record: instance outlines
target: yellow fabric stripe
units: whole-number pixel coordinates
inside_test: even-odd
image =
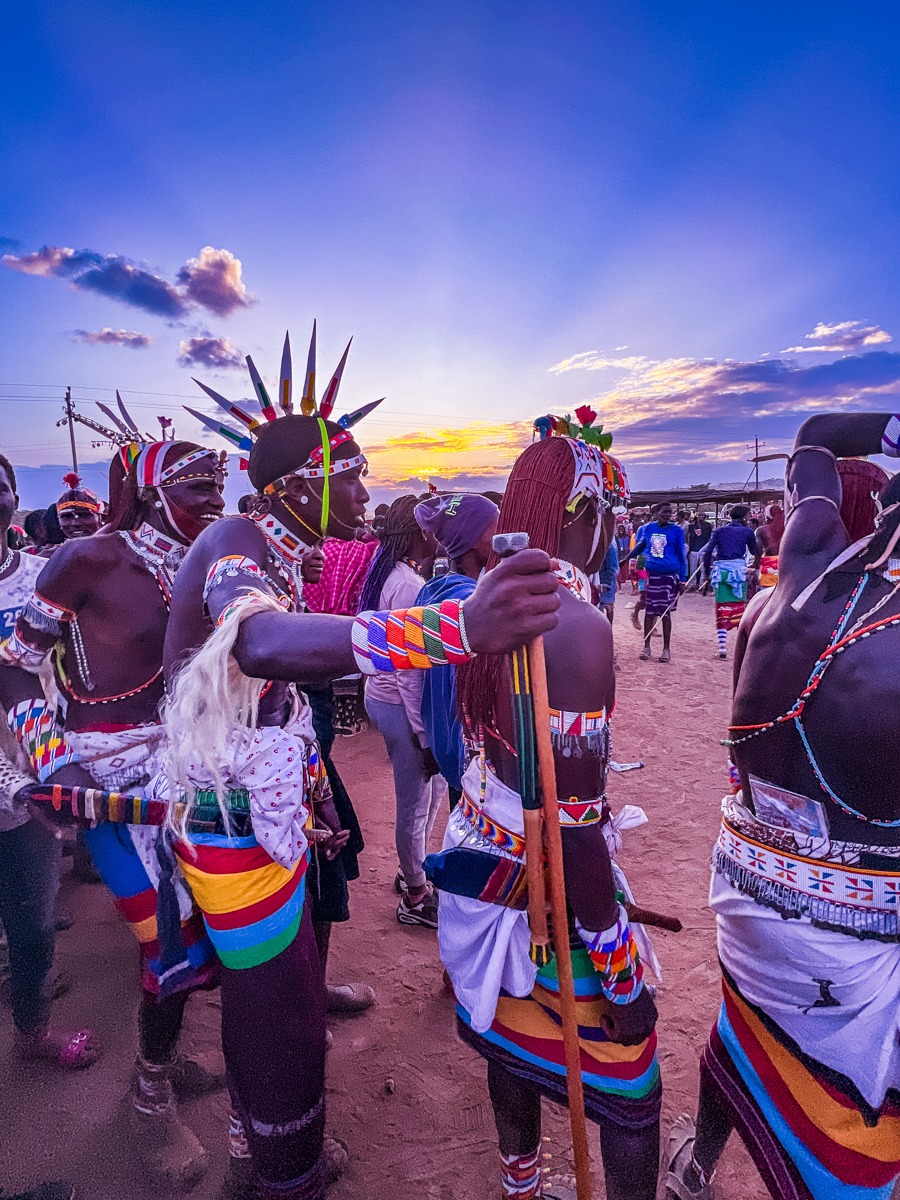
[[[867,1127],[860,1112],[855,1108],[844,1107],[830,1096],[804,1066],[771,1035],[756,1015],[732,990],[731,998],[766,1055],[809,1120],[838,1145],[880,1162],[891,1163],[900,1160],[900,1119],[883,1115],[874,1128]]]
[[[130,924],[130,927],[137,940],[142,943],[152,941],[158,937],[157,920],[155,916],[151,916],[141,921]]]
[[[559,1013],[559,998],[536,983],[529,998],[520,999],[500,997],[496,1009],[496,1020],[514,1032],[550,1041],[562,1042],[562,1030],[541,1007],[541,1004]],[[592,1042],[578,1038],[582,1051],[597,1062],[633,1062],[640,1058],[646,1047],[646,1040],[635,1046],[626,1046],[611,1042]],[[608,1009],[608,1002],[602,999],[577,1002],[578,1023],[585,1026],[601,1026],[601,1017]]]
[[[267,898],[282,888],[303,865],[303,858],[290,870],[273,861],[267,865],[251,871],[234,873],[209,873],[199,870],[186,859],[179,857],[179,863],[198,905],[202,911],[213,914],[235,912]]]

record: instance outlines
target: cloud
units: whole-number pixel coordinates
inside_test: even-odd
[[[239,308],[248,307],[255,302],[255,298],[249,295],[241,277],[242,269],[241,262],[226,249],[218,250],[208,245],[202,249],[198,258],[191,258],[179,272],[177,278],[178,283],[184,286],[185,298],[221,316],[227,316]]]
[[[590,398],[605,425],[615,430],[625,427],[670,425],[673,419],[717,420],[719,425],[774,416],[800,416],[819,409],[854,409],[878,406],[875,397],[900,392],[900,353],[873,350],[866,354],[841,358],[832,363],[803,367],[776,357],[752,362],[682,358],[655,361],[642,358],[615,362],[626,373],[614,388]],[[588,362],[584,369],[594,369]]]
[[[805,335],[805,339],[823,343],[819,345],[791,347],[781,353],[809,353],[813,352],[832,353],[848,353],[866,346],[888,343],[892,341],[892,337],[878,325],[864,325],[859,321],[847,321],[829,324],[819,322],[812,333]]]
[[[157,341],[154,337],[134,331],[128,331],[124,329],[115,330],[107,327],[97,331],[74,330],[77,340],[89,344],[113,345],[135,349],[145,347]]]
[[[574,370],[601,370],[613,368],[631,371],[650,363],[648,358],[637,356],[630,356],[623,358],[612,358],[601,356],[595,351],[590,351],[577,354],[563,360],[548,369],[550,373],[559,374]]]
[[[221,317],[254,303],[241,278],[241,262],[228,251],[205,247],[197,258],[189,259],[177,274],[177,287],[161,276],[121,255],[103,255],[91,250],[76,251],[70,248],[45,245],[40,250],[26,255],[4,254],[1,261],[9,269],[32,276],[68,278],[73,289],[104,295],[154,315],[173,319],[182,318],[196,307],[205,308]]]
[[[3,264],[10,269],[26,274],[44,277],[66,277],[102,264],[103,256],[87,250],[78,252],[70,248],[45,245],[39,251],[21,256],[6,253],[2,258]]]
[[[176,361],[179,366],[186,367],[199,366],[214,369],[239,369],[245,366],[245,359],[234,343],[226,337],[198,336],[179,342],[179,355]]]

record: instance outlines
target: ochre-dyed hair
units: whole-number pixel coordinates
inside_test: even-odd
[[[848,533],[851,543],[873,532],[875,526],[876,508],[873,496],[879,496],[890,479],[885,471],[875,464],[861,459],[839,459],[837,465],[842,487],[842,500],[840,514]]]
[[[511,472],[500,509],[498,533],[528,532],[530,547],[544,550],[553,557],[558,554],[565,507],[574,484],[575,460],[570,446],[562,438],[549,438],[534,443],[518,458]],[[504,660],[503,655],[481,655],[457,668],[457,688],[460,710],[472,733],[476,736],[480,726],[489,727],[493,722],[493,712]],[[487,566],[490,570],[499,561],[492,551]]]

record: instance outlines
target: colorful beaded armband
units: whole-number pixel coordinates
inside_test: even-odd
[[[234,554],[224,556],[213,563],[207,574],[203,591],[203,600],[206,601],[212,589],[221,583],[226,576],[236,577],[240,574],[245,574],[254,580],[254,584],[258,587],[258,581],[265,581],[265,574],[258,564],[244,555]]]
[[[78,754],[71,749],[58,722],[56,709],[48,705],[45,700],[26,700],[17,704],[8,714],[8,724],[30,761],[39,781],[43,783],[53,772],[68,764],[80,761]]]
[[[465,634],[463,602],[456,600],[445,600],[438,605],[377,612],[371,611],[358,614],[352,628],[352,647],[360,672],[369,675],[416,668],[425,669],[438,665],[457,664],[467,661],[473,655]]]
[[[636,999],[643,987],[643,969],[624,907],[620,903],[618,921],[607,930],[597,933],[586,931],[576,919],[576,928],[601,979],[601,987],[606,998],[614,1004],[627,1004]]]

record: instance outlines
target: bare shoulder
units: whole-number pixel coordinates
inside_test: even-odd
[[[206,571],[217,560],[227,555],[237,554],[249,557],[261,565],[265,563],[267,551],[265,539],[255,523],[243,517],[235,516],[220,519],[204,530],[189,550],[179,573],[186,572],[191,575],[200,570]]]
[[[121,565],[125,549],[123,538],[116,534],[96,534],[90,537],[76,539],[65,542],[58,547],[41,572],[40,578],[44,583],[76,572],[80,574],[89,571],[93,573],[110,571]]]
[[[567,593],[562,593],[558,627],[544,635],[551,701],[558,707],[587,711],[610,703],[614,691],[612,630],[606,616],[592,605],[579,600]]]

